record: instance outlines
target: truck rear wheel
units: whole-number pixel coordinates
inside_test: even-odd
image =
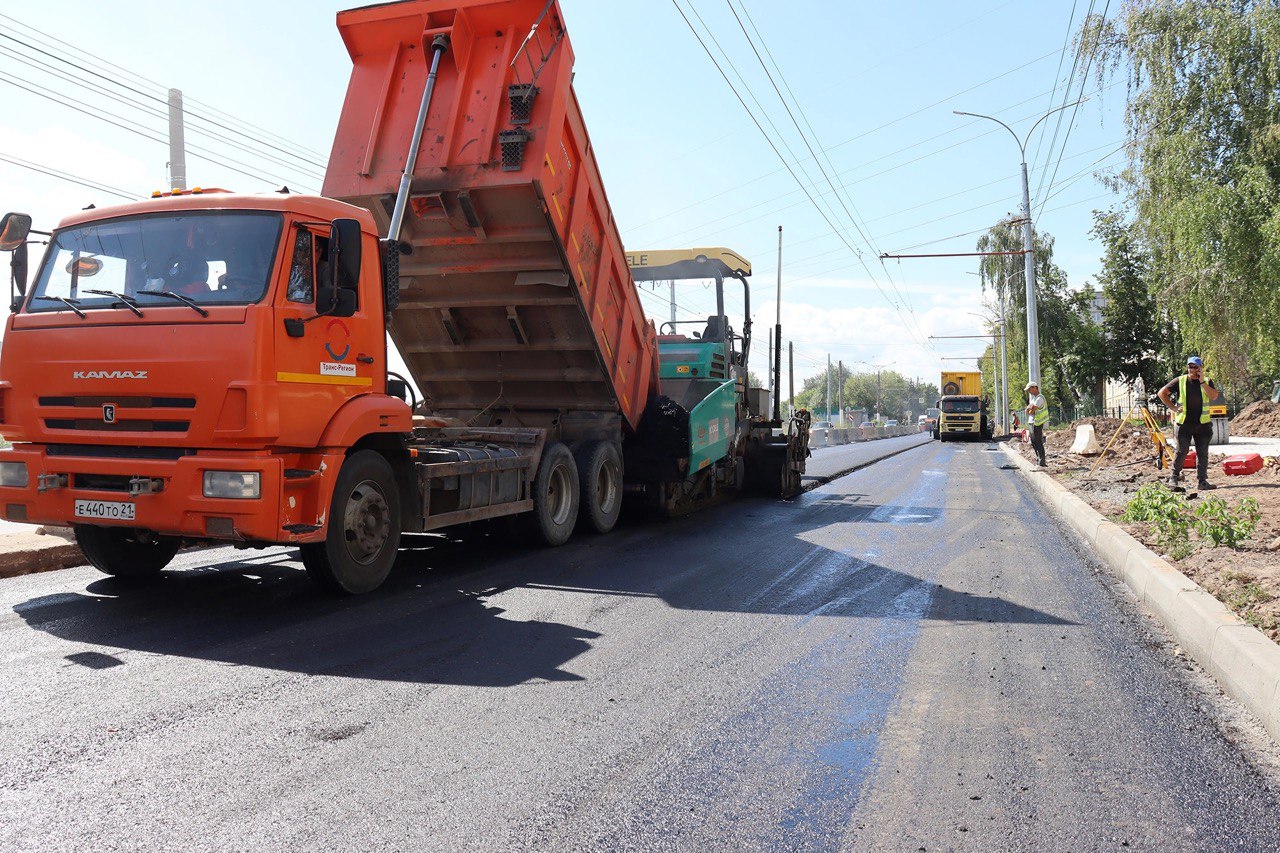
[[[326,537],[323,542],[302,545],[301,550],[304,565],[310,577],[322,587],[335,592],[354,595],[372,591],[384,582],[394,565],[401,533],[401,514],[394,474],[386,459],[375,451],[361,450],[346,458],[339,473],[330,507]]]
[[[563,443],[555,442],[545,447],[533,485],[533,510],[518,517],[517,521],[529,539],[548,546],[557,546],[569,541],[578,519],[580,498],[578,469],[573,455]]]
[[[602,534],[610,532],[617,523],[622,505],[623,479],[623,469],[621,455],[616,444],[608,441],[591,441],[582,446],[576,456],[579,484],[580,515],[596,532]]]
[[[76,542],[92,566],[109,575],[124,578],[142,578],[155,576],[171,562],[181,543],[180,537],[164,536],[127,528],[75,525],[74,530]]]

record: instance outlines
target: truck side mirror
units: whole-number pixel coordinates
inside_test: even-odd
[[[353,219],[337,219],[332,222],[329,241],[329,260],[323,267],[316,293],[317,314],[339,317],[351,317],[358,306],[358,287],[361,265],[361,248],[362,234],[359,222]]]
[[[11,212],[6,214],[0,221],[0,251],[13,251],[24,244],[31,230],[32,224],[32,218],[29,214],[15,213]]]

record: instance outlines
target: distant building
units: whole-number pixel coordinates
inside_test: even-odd
[[[1137,403],[1146,399],[1146,392],[1141,379],[1133,385],[1109,378],[1105,383],[1103,399],[1104,407],[1107,413],[1113,415],[1119,410],[1118,416],[1122,417]]]
[[[1107,304],[1107,300],[1101,291],[1095,291],[1093,296],[1089,304],[1089,312],[1090,318],[1094,325],[1101,326],[1103,322],[1103,311]]]

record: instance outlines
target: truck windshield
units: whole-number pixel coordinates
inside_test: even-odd
[[[948,413],[978,413],[980,409],[980,402],[977,400],[942,400],[941,405],[942,411]]]
[[[214,211],[164,215],[151,215],[113,219],[72,227],[56,232],[34,287],[28,312],[68,311],[68,303],[82,310],[121,306],[123,301],[132,299],[139,308],[181,307],[181,301],[151,294],[162,292],[179,294],[195,304],[249,304],[261,300],[266,292],[282,225],[282,215],[272,212]]]

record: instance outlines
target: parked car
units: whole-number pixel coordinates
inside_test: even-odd
[[[816,421],[811,424],[811,429],[829,429],[833,428],[833,423],[829,421]]]
[[[875,424],[870,421],[865,421],[860,424],[860,428],[874,428]]]
[[[894,427],[899,425],[899,421],[895,419],[890,419],[885,422],[885,427]]]

